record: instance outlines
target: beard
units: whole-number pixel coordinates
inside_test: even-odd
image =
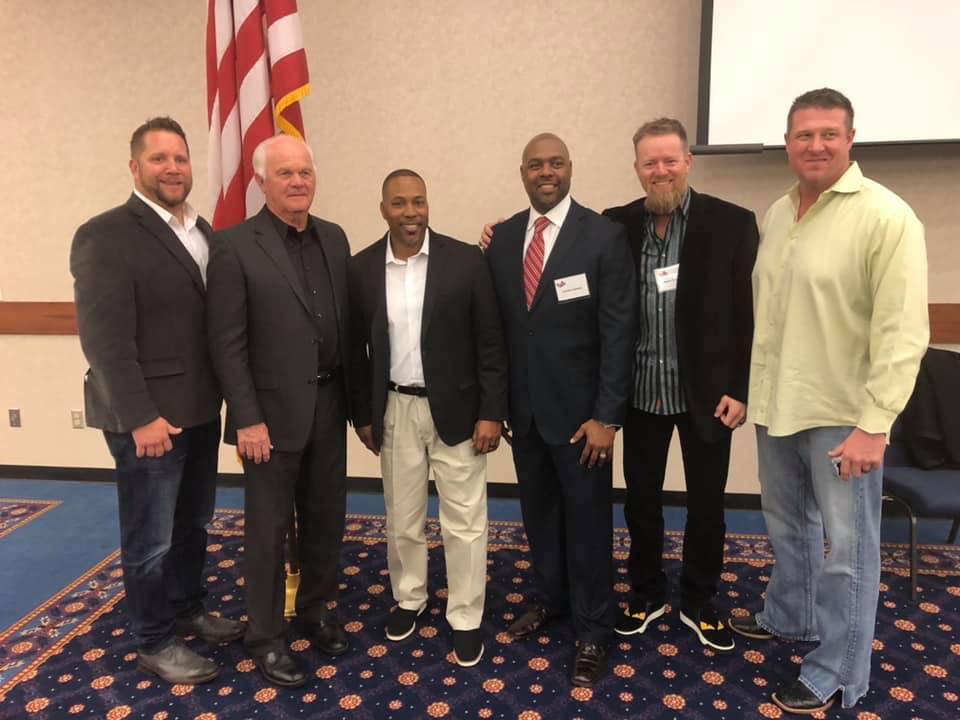
[[[688,185],[685,182],[681,183],[675,183],[670,189],[662,190],[651,184],[650,188],[647,188],[647,194],[645,202],[645,207],[648,212],[655,215],[670,215],[680,206],[687,191]]]

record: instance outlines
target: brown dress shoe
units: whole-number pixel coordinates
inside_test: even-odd
[[[606,671],[607,661],[607,652],[606,648],[592,642],[580,642],[574,664],[574,669],[571,680],[575,686],[590,687],[602,678]]]
[[[174,638],[173,642],[155,653],[138,652],[138,670],[156,675],[168,683],[190,685],[212,681],[219,675],[219,668],[214,661],[199,655],[189,648],[178,638]]]
[[[536,632],[547,620],[547,614],[544,607],[537,605],[533,605],[522,615],[508,627],[507,632],[513,639],[517,640],[525,638]]]

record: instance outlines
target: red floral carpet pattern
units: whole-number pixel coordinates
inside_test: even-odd
[[[61,504],[61,501],[47,500],[36,500],[0,498],[0,539],[23,527]]]
[[[208,649],[193,639],[191,644],[214,657],[224,669],[219,679],[203,686],[169,686],[135,670],[136,654],[123,611],[121,575],[116,552],[0,636],[0,718],[130,718],[210,720],[230,718],[355,718],[359,719],[462,718],[532,720],[615,718],[779,718],[782,712],[768,700],[770,691],[794,677],[807,645],[793,643],[741,641],[732,655],[717,655],[703,649],[680,623],[673,608],[654,629],[611,648],[610,675],[593,689],[572,689],[569,680],[573,636],[567,623],[550,624],[537,638],[513,643],[501,632],[532,591],[532,573],[521,527],[516,523],[492,523],[485,633],[486,653],[478,666],[464,670],[451,661],[451,633],[444,619],[444,572],[438,524],[430,521],[432,598],[415,634],[399,644],[385,640],[383,631],[392,601],[385,567],[384,518],[349,515],[338,610],[354,645],[351,652],[335,660],[319,654],[304,637],[291,636],[291,647],[312,670],[311,682],[299,690],[280,690],[264,683],[240,644]],[[906,575],[906,549],[886,545],[870,692],[854,711],[841,714],[861,720],[960,718],[960,547],[925,546],[920,556],[924,566],[919,602],[911,603]],[[208,565],[209,608],[233,617],[242,616],[242,514],[219,510],[210,537]],[[766,538],[753,535],[729,535],[719,601],[737,615],[758,609],[772,559]],[[628,590],[625,567],[626,534],[617,532],[618,594]],[[667,550],[669,572],[676,574],[682,537],[670,532]]]

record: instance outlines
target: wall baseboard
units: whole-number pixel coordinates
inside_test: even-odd
[[[0,465],[0,479],[88,482],[114,482],[114,470],[107,468],[92,468]],[[727,493],[725,501],[726,509],[760,510],[760,498],[758,494],[746,493]],[[347,478],[349,492],[382,494],[382,480],[378,477],[362,477],[352,476]],[[488,486],[488,497],[499,499],[519,499],[519,489],[516,484],[490,482]],[[218,473],[218,485],[224,487],[243,487],[243,475],[239,473]],[[686,505],[686,493],[681,491],[664,491],[664,505],[682,507]],[[622,488],[613,488],[613,502],[621,504],[626,500],[626,491]],[[434,497],[438,493],[432,480],[427,491]]]

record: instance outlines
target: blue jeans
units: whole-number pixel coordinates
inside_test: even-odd
[[[206,527],[214,514],[220,423],[219,418],[205,425],[183,429],[182,433],[172,437],[173,449],[159,458],[137,458],[135,444],[131,433],[104,432],[106,442],[116,462],[123,576],[128,611],[139,648],[147,652],[156,652],[173,641],[175,618],[190,618],[202,612],[204,596],[203,573],[207,540]]]
[[[842,689],[842,707],[851,708],[868,690],[880,576],[880,528],[882,485],[882,467],[849,482],[840,481],[827,454],[850,434],[852,427],[819,427],[783,437],[769,437],[766,427],[757,426],[757,432],[762,509],[777,562],[770,575],[763,611],[756,616],[759,625],[781,638],[819,642],[819,646],[803,658],[799,680],[823,701]],[[829,542],[829,551],[824,557],[824,534]]]

